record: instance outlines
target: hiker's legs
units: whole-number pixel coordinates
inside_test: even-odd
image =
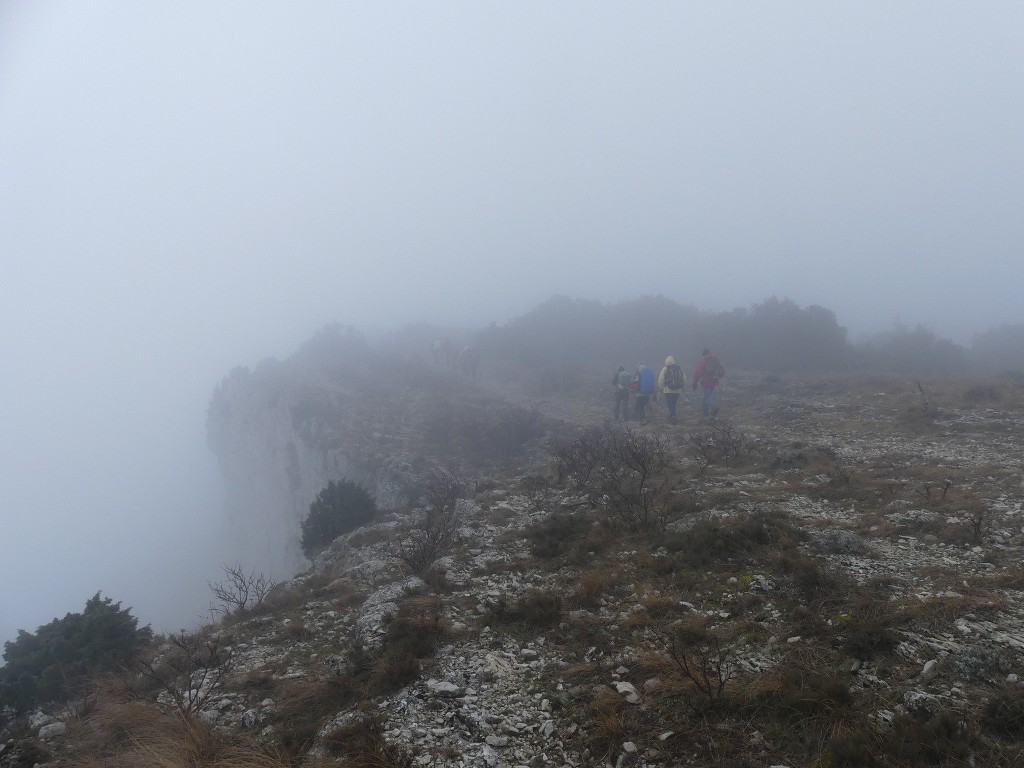
[[[667,393],[665,396],[665,400],[668,411],[670,423],[676,424],[677,420],[676,409],[679,396],[678,394]]]
[[[643,394],[638,394],[635,399],[634,406],[634,417],[637,419],[646,419],[646,409],[649,395]]]
[[[616,391],[614,415],[615,419],[619,420],[621,411],[622,418],[628,418],[629,400],[629,394],[628,390],[623,390],[621,391]]]
[[[718,411],[718,405],[714,393],[714,387],[710,387],[703,390],[703,413],[704,417],[717,415]]]

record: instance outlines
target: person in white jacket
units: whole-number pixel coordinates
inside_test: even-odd
[[[658,377],[658,388],[663,393],[668,411],[670,423],[677,424],[676,408],[679,397],[686,385],[686,377],[680,366],[675,363],[674,357],[670,355],[665,360],[665,364]]]

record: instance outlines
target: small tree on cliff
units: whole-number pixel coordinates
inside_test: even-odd
[[[301,545],[305,556],[311,557],[331,543],[339,536],[356,528],[372,519],[376,512],[376,506],[370,494],[357,484],[347,480],[339,482],[330,482],[317,496],[310,506],[309,513],[301,525],[302,533]]]
[[[130,610],[97,593],[87,601],[83,613],[70,613],[38,628],[34,634],[19,630],[17,640],[4,643],[5,666],[0,667],[0,709],[9,706],[18,712],[24,712],[45,703],[76,694],[88,677],[117,669],[152,638],[152,630],[147,626],[139,629],[137,618],[131,615]]]

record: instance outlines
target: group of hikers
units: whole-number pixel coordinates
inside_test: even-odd
[[[432,344],[433,361],[435,365],[441,365],[443,360],[444,365],[452,370],[460,369],[464,375],[476,381],[480,358],[479,352],[475,347],[469,346],[461,348],[449,339],[444,339],[436,339]]]
[[[669,423],[678,424],[677,409],[678,400],[687,385],[687,377],[672,355],[665,359],[664,365],[656,379],[652,368],[641,362],[632,374],[625,370],[624,366],[619,366],[612,380],[615,391],[614,415],[616,420],[631,418],[646,421],[652,402],[657,400],[658,392],[662,392],[668,412]],[[713,418],[717,416],[719,408],[713,391],[725,374],[725,370],[717,356],[705,347],[694,373],[691,387],[695,390],[700,386],[703,393],[702,409],[704,418]],[[630,409],[631,394],[633,402]]]

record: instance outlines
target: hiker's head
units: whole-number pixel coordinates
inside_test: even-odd
[[[667,366],[675,364],[675,361],[673,356],[670,355],[666,357],[665,361],[665,365]]]
[[[711,353],[710,349],[706,348],[704,348],[702,354],[702,356],[705,356],[710,354]]]
[[[626,369],[623,368],[625,367],[620,365],[617,369],[617,372],[622,372]]]

